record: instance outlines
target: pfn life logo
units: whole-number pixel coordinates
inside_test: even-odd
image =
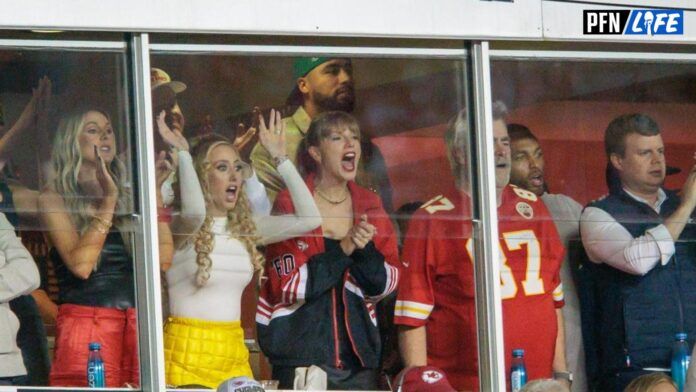
[[[634,9],[630,10],[583,10],[583,34],[588,35],[684,35],[684,10],[645,9]]]

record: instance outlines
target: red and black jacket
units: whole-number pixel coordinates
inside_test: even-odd
[[[378,368],[381,345],[377,326],[376,303],[396,289],[399,275],[398,249],[394,230],[378,196],[350,181],[348,186],[353,202],[353,214],[356,224],[363,214],[368,215],[368,222],[377,227],[377,236],[363,249],[354,251],[349,257],[339,248],[326,250],[321,227],[302,236],[268,246],[266,253],[266,279],[262,285],[257,310],[256,319],[260,346],[273,365],[292,366],[327,365],[338,368],[343,367],[339,356],[338,323],[342,323],[348,335],[353,352],[364,368]],[[279,214],[293,213],[293,207],[288,191],[284,190],[277,197],[274,209]],[[314,190],[313,177],[306,180],[309,190]],[[338,308],[343,308],[343,314],[338,314]]]

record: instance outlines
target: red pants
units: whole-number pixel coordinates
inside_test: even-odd
[[[93,307],[69,304],[59,306],[56,329],[55,355],[50,374],[50,386],[61,386],[87,387],[86,373],[90,342],[98,342],[101,346],[101,356],[104,362],[107,387],[122,387],[127,383],[134,386],[139,385],[139,370],[137,336],[137,327],[135,309],[122,310],[111,308]]]

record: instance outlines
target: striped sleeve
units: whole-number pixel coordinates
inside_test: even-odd
[[[427,259],[427,248],[429,239],[425,234],[425,221],[413,219],[411,223],[404,244],[402,259],[403,265],[401,271],[401,278],[399,283],[394,322],[401,325],[416,327],[425,325],[434,307],[433,283],[431,277],[431,270],[435,261]]]
[[[412,301],[403,300],[397,300],[395,306],[395,317],[405,318],[409,318],[417,320],[427,320],[433,308],[433,305]]]

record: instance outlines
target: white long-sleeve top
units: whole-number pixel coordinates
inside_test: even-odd
[[[193,160],[189,152],[181,149],[178,153],[178,180],[180,188],[181,208],[179,212],[174,214],[171,226],[172,233],[176,235],[185,235],[196,232],[203,222],[205,218],[205,202],[201,186],[193,164]]]
[[[176,212],[173,217],[172,231],[176,235],[196,232],[205,218],[205,203],[199,181],[195,171],[190,153],[184,150],[178,150],[178,179],[180,188],[181,206],[181,211]],[[265,216],[270,215],[271,205],[265,188],[258,178],[256,173],[252,172],[252,176],[246,180],[245,192],[249,200],[254,215]],[[170,205],[174,202],[175,194],[172,187],[175,180],[174,172],[162,185],[161,190],[164,205]]]
[[[580,228],[583,244],[591,261],[595,263],[605,263],[626,273],[637,275],[645,275],[659,263],[663,265],[667,264],[675,251],[674,241],[665,225],[661,224],[650,229],[636,239],[618,222],[610,214],[599,208],[593,207],[586,207],[581,216]],[[653,205],[624,189],[629,196],[636,200],[649,206],[658,213],[666,197],[665,192],[660,188],[657,202]]]
[[[252,279],[253,269],[249,255],[243,243],[235,238],[230,238],[227,229],[227,217],[214,218],[212,229],[214,236],[214,245],[210,256],[212,263],[210,278],[203,287],[198,287],[195,282],[197,269],[195,245],[191,240],[184,243],[181,249],[176,250],[171,267],[166,273],[171,314],[178,317],[193,318],[214,321],[238,321],[241,316],[241,300],[242,292]],[[278,167],[278,171],[287,185],[296,210],[295,215],[273,216],[253,216],[261,245],[280,241],[297,236],[312,230],[321,224],[321,217],[312,195],[291,161],[287,160]],[[245,183],[247,187],[253,184]]]
[[[255,171],[252,170],[252,176],[246,180],[244,189],[249,201],[254,216],[267,216],[271,214],[272,206],[265,187],[260,181]]]

